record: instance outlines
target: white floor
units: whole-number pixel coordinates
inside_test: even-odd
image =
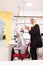
[[[0,61],[8,61],[9,60],[8,55],[8,48],[5,47],[5,40],[1,40],[3,41],[0,41]],[[41,57],[39,57],[39,61],[40,59],[43,60],[43,56]],[[30,59],[23,59],[26,60],[32,60]],[[41,54],[43,55],[43,53]],[[42,50],[43,52],[43,49]],[[17,60],[18,60],[18,59],[17,58]]]
[[[5,47],[5,40],[1,40],[3,41],[0,41],[0,61],[8,61],[8,48]]]

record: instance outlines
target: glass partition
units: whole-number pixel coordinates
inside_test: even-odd
[[[0,18],[0,40],[5,40],[6,34],[6,29],[5,20],[4,22],[2,18]]]

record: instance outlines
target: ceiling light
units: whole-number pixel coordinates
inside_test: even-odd
[[[32,6],[34,4],[30,3],[27,3],[26,6]]]

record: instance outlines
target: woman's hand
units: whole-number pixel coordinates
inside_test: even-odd
[[[25,25],[25,30],[26,28],[29,32],[31,29],[30,27]]]

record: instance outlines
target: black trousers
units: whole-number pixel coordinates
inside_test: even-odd
[[[37,60],[37,48],[33,47],[31,47],[30,50],[30,52],[32,60]]]
[[[31,41],[30,48],[30,52],[32,59],[33,60],[37,60],[37,48],[41,48],[42,46],[42,41],[37,42],[33,41]]]

